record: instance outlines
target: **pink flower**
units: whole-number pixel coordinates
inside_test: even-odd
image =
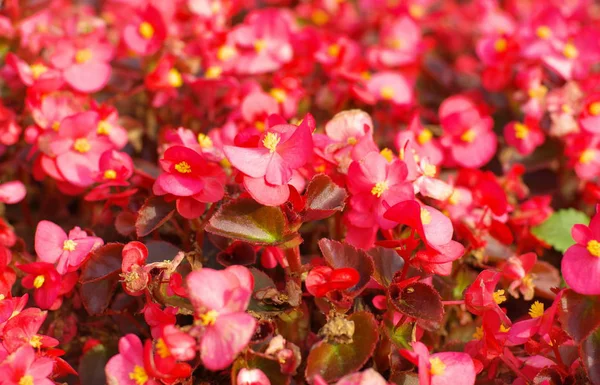
[[[399,353],[414,364],[418,366],[420,385],[471,385],[475,384],[476,373],[474,364],[472,359],[467,353],[451,352],[443,352],[430,355],[426,346],[422,343],[417,341],[412,343],[413,350],[402,349]]]
[[[292,179],[293,171],[305,165],[311,157],[313,148],[312,133],[315,126],[315,121],[311,115],[307,115],[299,126],[284,123],[276,124],[266,130],[248,147],[224,146],[223,150],[232,165],[245,174],[243,178],[243,184],[253,198],[258,202],[266,205],[277,206],[286,202],[290,194],[288,185]]]
[[[578,224],[574,225],[571,231],[572,236],[576,243],[567,249],[563,257],[561,264],[561,269],[565,282],[575,291],[581,294],[590,295],[596,295],[600,294],[600,281],[596,278],[600,276],[600,216],[597,212],[592,218],[589,226]]]
[[[56,157],[56,167],[65,180],[76,186],[82,187],[86,187],[94,183],[94,177],[98,169],[99,161],[101,154],[113,147],[112,143],[104,137],[99,137],[96,131],[99,121],[99,117],[97,113],[90,111],[76,114],[66,118],[61,122],[56,136],[50,136],[50,147],[52,152]]]
[[[236,27],[231,33],[237,46],[240,50],[240,55],[237,61],[236,71],[240,74],[258,74],[275,71],[292,60],[293,50],[289,41],[291,29],[295,22],[292,14],[282,10],[273,8],[252,12],[246,17],[243,24]]]
[[[144,364],[144,350],[141,340],[135,334],[127,334],[119,340],[119,353],[111,358],[106,365],[105,369],[108,385],[158,385],[159,383],[149,376]]]
[[[496,136],[492,130],[493,120],[488,116],[483,116],[477,109],[473,102],[465,97],[461,96],[453,96],[444,100],[439,109],[441,124],[445,134],[442,138],[442,145],[448,148],[450,154],[454,162],[463,167],[476,168],[483,166],[491,160],[495,153],[497,145],[497,141]]]
[[[44,220],[39,222],[35,235],[35,249],[40,261],[51,263],[57,263],[57,271],[63,275],[70,271],[76,270],[83,262],[86,256],[92,251],[104,243],[102,239],[94,236],[88,236],[86,232],[77,227],[73,228],[68,235],[57,225],[49,221]]]
[[[544,311],[544,306],[541,302],[536,301],[531,305],[528,313],[531,318],[516,322],[512,325],[508,331],[508,337],[506,343],[507,346],[512,346],[524,344],[537,334],[543,336],[550,333],[556,314],[561,297],[561,294],[559,293],[550,307]]]
[[[407,175],[407,168],[405,163],[397,158],[389,162],[384,156],[377,152],[370,152],[361,162],[355,161],[349,167],[347,180],[348,188],[351,194],[350,203],[352,210],[348,213],[350,222],[357,227],[369,227],[378,226],[385,230],[395,227],[397,223],[384,218],[384,214],[388,207],[402,201],[414,199],[413,186],[406,181]]]
[[[4,183],[0,184],[0,202],[7,204],[13,204],[18,203],[23,200],[26,194],[26,187],[22,182],[18,181],[11,181]]]
[[[519,296],[516,289],[523,295],[525,300],[529,300],[533,299],[534,293],[534,289],[533,278],[530,273],[537,261],[537,255],[534,253],[528,253],[518,256],[511,256],[502,267],[502,271],[503,277],[511,282],[511,283],[508,289],[509,293],[517,299]]]
[[[475,280],[466,290],[464,295],[466,308],[472,313],[476,315],[482,315],[491,310],[499,316],[501,322],[505,325],[510,325],[510,320],[498,305],[507,300],[504,294],[504,290],[494,291],[501,277],[501,273],[491,270],[484,270],[479,274]]]
[[[18,268],[27,274],[21,281],[23,287],[34,290],[33,296],[36,303],[41,309],[50,309],[58,298],[61,287],[61,276],[56,270],[53,264],[44,262],[34,262],[34,263],[19,265]]]
[[[193,150],[183,146],[172,146],[166,150],[160,162],[161,167],[165,172],[158,177],[153,187],[154,194],[159,195],[171,194],[177,198],[177,210],[184,217],[190,219],[196,218],[204,212],[206,204],[219,201],[224,196],[225,174],[219,165],[209,162],[200,154]]]
[[[119,123],[119,115],[117,109],[110,105],[99,105],[93,102],[92,106],[94,111],[99,114],[100,119],[96,128],[96,132],[98,136],[107,138],[113,144],[116,149],[122,149],[128,142],[128,133]]]
[[[99,159],[99,169],[95,176],[95,180],[105,186],[128,186],[128,180],[133,174],[134,164],[133,166],[133,161],[127,153],[114,150],[103,152]]]
[[[131,17],[130,22],[123,30],[123,39],[127,47],[131,50],[141,55],[150,55],[158,51],[162,45],[167,33],[166,26],[160,13],[153,5],[148,5],[144,10],[139,12]]]
[[[410,105],[413,101],[413,93],[409,84],[403,76],[395,72],[380,72],[373,75],[367,82],[367,89],[377,100],[388,101],[398,105]]]
[[[189,296],[195,310],[195,316],[203,329],[203,334],[200,346],[201,359],[205,367],[211,370],[222,370],[232,363],[236,355],[244,349],[250,341],[256,325],[256,320],[250,315],[245,312],[254,286],[253,277],[247,268],[240,266],[231,266],[221,271],[205,268],[191,272],[187,277],[187,283]]]
[[[370,368],[363,371],[347,375],[340,379],[335,385],[389,385],[385,380],[378,372],[371,368]],[[325,385],[328,383],[318,375],[314,377],[313,382],[314,385]]]
[[[404,152],[407,142],[411,142],[411,146],[415,153],[419,158],[428,157],[428,162],[435,166],[440,165],[443,161],[443,151],[438,138],[435,138],[432,132],[421,124],[420,118],[418,114],[415,114],[411,120],[407,130],[401,131],[396,135],[395,142],[397,149],[402,153]]]
[[[408,16],[396,17],[393,22],[383,27],[380,34],[380,44],[374,48],[369,52],[369,60],[377,66],[390,67],[394,67],[411,64],[415,62],[420,52],[421,36],[421,31],[418,25]]]
[[[111,67],[109,63],[114,56],[113,47],[107,42],[99,42],[89,41],[76,44],[69,40],[63,40],[58,43],[51,58],[53,66],[63,71],[63,76],[67,84],[77,91],[88,93],[92,93],[101,90],[108,83],[111,73]]]
[[[271,385],[271,383],[267,376],[259,369],[249,369],[243,368],[238,372],[237,381],[237,385]]]
[[[545,137],[542,131],[539,127],[537,119],[526,117],[525,122],[524,123],[518,122],[511,122],[506,125],[504,129],[504,136],[508,144],[514,147],[523,155],[529,155],[539,146],[544,143]]]
[[[24,345],[8,357],[0,367],[0,374],[2,385],[24,385],[28,384],[43,385],[51,385],[56,384],[48,378],[53,371],[54,364],[53,360],[47,357],[36,357],[34,349],[30,346]]]
[[[13,53],[8,53],[6,56],[6,65],[13,69],[16,73],[20,81],[26,86],[42,92],[49,92],[60,88],[64,83],[62,75],[58,70],[48,67],[48,65],[40,61],[29,65],[18,57]]]

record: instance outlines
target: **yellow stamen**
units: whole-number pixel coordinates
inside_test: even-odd
[[[79,138],[77,139],[76,139],[73,145],[73,149],[78,152],[82,153],[86,153],[91,150],[91,146],[89,142],[86,138]]]
[[[112,169],[109,169],[105,171],[103,175],[105,180],[106,179],[112,180],[116,179],[117,175],[117,173],[116,171]]]
[[[105,120],[100,120],[97,127],[97,134],[100,135],[109,135],[112,129],[112,124],[109,122]]]
[[[326,24],[329,20],[330,18],[329,16],[324,10],[320,9],[316,9],[311,13],[311,18],[312,22],[318,26],[322,26]]]
[[[380,95],[382,99],[389,100],[393,98],[395,94],[393,87],[389,86],[383,86],[380,91]]]
[[[417,139],[418,143],[422,145],[427,143],[431,140],[433,136],[432,132],[428,129],[424,129],[418,134]]]
[[[547,39],[551,37],[552,36],[552,32],[550,28],[548,26],[542,25],[544,26],[539,26],[536,30],[536,34],[539,38],[543,39]]]
[[[380,181],[375,184],[371,191],[371,193],[379,198],[383,193],[389,189],[389,185],[388,185],[387,181]]]
[[[210,137],[202,133],[199,133],[197,138],[198,140],[198,142],[201,148],[212,148],[213,146],[213,142]]]
[[[522,285],[529,289],[535,289],[534,278],[531,274],[527,274],[522,280]]]
[[[483,327],[476,327],[476,329],[472,336],[473,338],[477,340],[481,340],[483,338],[484,334]]]
[[[473,129],[469,129],[463,133],[460,138],[461,140],[465,142],[472,143],[476,137],[476,133]]]
[[[566,103],[561,106],[561,108],[562,112],[566,114],[573,114],[574,111],[572,107]]]
[[[282,103],[286,100],[287,96],[286,91],[280,88],[272,88],[269,93],[278,103]]]
[[[76,249],[77,245],[77,244],[75,241],[68,239],[64,241],[63,246],[63,250],[72,252],[73,251]]]
[[[408,10],[410,15],[414,18],[418,19],[422,18],[425,14],[425,8],[423,5],[417,4],[413,4],[411,5],[410,5]]]
[[[596,257],[600,257],[600,242],[599,242],[595,240],[592,240],[587,243],[587,249],[590,254]]]
[[[495,41],[494,46],[495,51],[499,53],[506,51],[507,47],[507,40],[504,38],[500,38]]]
[[[170,351],[163,338],[159,338],[155,346],[157,354],[162,358],[166,358],[170,356],[171,355]]]
[[[52,123],[52,126],[51,126],[54,131],[58,132],[60,127],[60,122],[56,121]]]
[[[588,110],[591,115],[595,116],[600,115],[600,101],[597,101],[592,103],[588,106]]]
[[[219,48],[217,52],[217,56],[218,60],[223,61],[227,61],[237,55],[237,51],[234,46],[224,45]]]
[[[528,90],[528,94],[530,98],[540,99],[544,97],[547,93],[548,92],[548,88],[547,87],[543,85],[539,85],[539,86],[532,88]]]
[[[38,335],[35,335],[30,338],[29,342],[32,347],[37,349],[41,347],[43,345],[42,342],[42,337]]]
[[[585,164],[587,164],[593,161],[596,157],[596,151],[592,149],[585,149],[581,154],[579,158],[579,162]]]
[[[347,144],[351,145],[355,145],[357,143],[357,139],[354,137],[349,137],[347,140]]]
[[[168,82],[172,87],[177,88],[181,87],[183,83],[182,77],[180,72],[175,68],[171,68],[169,71],[167,76]]]
[[[31,375],[23,375],[25,376],[21,377],[18,383],[18,385],[34,385],[34,377]]]
[[[429,360],[431,367],[429,372],[433,375],[443,375],[445,371],[446,367],[446,366],[439,357],[434,357]]]
[[[427,209],[421,208],[420,213],[420,218],[423,225],[427,225],[432,222],[430,221],[432,220],[431,215]]]
[[[381,150],[380,153],[388,162],[391,162],[393,159],[394,155],[391,149],[387,148],[385,148]]]
[[[533,318],[538,318],[544,315],[544,304],[538,301],[535,301],[531,306],[529,311],[529,315]]]
[[[211,310],[207,312],[199,315],[200,321],[200,323],[204,326],[210,326],[214,325],[218,317],[218,313],[214,310]]]
[[[92,58],[92,51],[88,49],[77,50],[75,57],[75,61],[80,64],[84,63],[88,61]]]
[[[185,161],[181,161],[174,166],[175,170],[183,174],[187,174],[192,172],[191,166]]]
[[[38,289],[42,287],[45,281],[45,279],[44,275],[39,275],[34,278],[33,286],[37,289]]]
[[[517,122],[514,126],[515,134],[516,138],[521,139],[526,139],[529,134],[529,128],[524,124]]]
[[[133,371],[129,373],[129,378],[134,381],[135,381],[136,385],[144,385],[149,379],[149,377],[144,368],[138,365],[135,365]]]
[[[40,63],[38,63],[30,65],[30,69],[32,73],[32,78],[37,79],[43,74],[48,71],[48,69],[45,65]]]
[[[579,56],[579,52],[575,45],[571,43],[567,43],[564,47],[563,52],[564,56],[569,59],[574,59]]]
[[[395,49],[400,49],[403,45],[403,44],[402,40],[398,38],[393,38],[395,39],[389,39],[387,43],[390,48]]]
[[[437,169],[435,165],[431,164],[426,164],[423,169],[423,175],[429,177],[433,177],[436,175]]]
[[[210,79],[212,79],[219,78],[223,71],[221,67],[216,66],[212,66],[208,68],[207,69],[205,73],[205,78]]]
[[[493,298],[496,304],[501,304],[507,300],[506,296],[505,295],[505,291],[503,290],[498,290],[493,293]]]
[[[254,42],[254,47],[256,52],[259,53],[260,53],[266,48],[267,44],[263,39],[259,39]]]
[[[327,48],[327,52],[329,56],[334,57],[338,57],[340,53],[341,49],[341,47],[337,44],[332,44]]]
[[[138,31],[141,36],[146,39],[151,39],[154,35],[154,28],[149,22],[143,21],[139,26]]]
[[[264,146],[265,147],[270,150],[270,153],[274,153],[281,139],[279,135],[277,133],[269,132],[264,137],[262,142]]]
[[[459,190],[455,189],[454,189],[451,195],[448,200],[448,202],[452,205],[456,205],[460,202],[460,198],[461,194]]]
[[[505,326],[501,324],[499,330],[501,332],[505,333],[509,331],[510,331],[510,327],[505,327]]]
[[[256,121],[255,124],[255,126],[259,132],[263,132],[264,131],[266,126],[264,122],[262,121]]]

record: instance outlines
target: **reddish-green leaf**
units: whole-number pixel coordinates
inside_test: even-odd
[[[439,324],[442,320],[444,313],[443,305],[439,293],[432,287],[420,282],[416,282],[405,286],[398,284],[393,284],[389,287],[388,296],[389,300],[396,310],[410,317],[417,319],[420,325],[430,329],[439,327]]]
[[[305,197],[306,197],[306,209],[304,217],[305,221],[317,220],[326,218],[332,215],[337,211],[342,211],[344,207],[347,196],[346,190],[333,182],[329,176],[323,174],[319,174],[314,177],[307,186]]]
[[[380,284],[386,287],[390,285],[396,272],[400,271],[404,265],[404,261],[395,250],[381,247],[374,247],[367,252],[372,259],[374,264],[374,271],[373,278]]]
[[[99,315],[103,313],[110,303],[119,281],[118,275],[114,274],[101,280],[91,281],[81,285],[80,292],[83,304],[85,308],[90,315]]]
[[[167,202],[161,197],[151,197],[146,200],[144,204],[139,210],[135,225],[138,237],[146,236],[161,226],[169,220],[174,213],[175,209],[175,202]]]
[[[412,340],[412,336],[415,325],[414,323],[407,323],[396,326],[394,326],[390,319],[386,319],[382,324],[382,328],[392,344],[393,344],[399,349],[409,349],[411,348],[410,344]]]
[[[600,326],[600,296],[587,296],[579,294],[570,289],[568,289],[563,292],[560,303],[558,317],[564,329],[575,341],[580,342],[589,335],[592,331]]]
[[[270,358],[250,350],[243,356],[241,356],[233,363],[231,376],[232,380],[232,385],[237,385],[237,374],[242,368],[251,369],[259,369],[264,372],[272,384],[285,385],[289,384],[291,380],[291,376],[281,373],[281,364],[275,359]]]
[[[119,243],[110,243],[101,247],[94,251],[83,265],[81,275],[79,281],[83,283],[91,282],[103,279],[110,275],[120,272],[122,260],[122,252],[124,245]]]
[[[348,244],[335,241],[328,239],[321,239],[318,243],[324,258],[329,265],[334,269],[347,268],[354,268],[360,274],[360,279],[358,283],[344,292],[355,297],[364,289],[369,282],[374,270],[373,262],[364,251],[356,248]]]
[[[78,368],[79,377],[82,384],[98,385],[107,383],[105,371],[105,367],[108,360],[108,354],[104,345],[98,344],[86,352],[81,359]]]
[[[210,220],[206,228],[207,231],[222,236],[248,242],[255,244],[276,244],[284,240],[286,233],[287,226],[286,219],[280,208],[274,207],[264,206],[249,198],[242,198],[224,205]]]
[[[334,381],[361,368],[373,354],[378,338],[378,325],[372,314],[367,312],[359,312],[351,315],[348,319],[354,322],[355,330],[352,342],[347,344],[337,343],[330,343],[326,341],[322,341],[316,344],[310,352],[307,359],[306,378],[312,383],[314,376],[319,374],[328,382]]]
[[[600,327],[592,332],[586,339],[582,341],[580,352],[583,363],[589,378],[594,385],[600,385]]]

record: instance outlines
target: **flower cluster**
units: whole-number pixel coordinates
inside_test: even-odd
[[[309,0],[298,2],[286,0],[106,0],[92,3],[52,0],[43,2],[0,1],[0,377],[0,385],[49,385],[57,383],[132,385],[218,384],[249,385],[309,384],[366,385],[600,384],[600,58],[600,7],[591,0],[469,0]]]

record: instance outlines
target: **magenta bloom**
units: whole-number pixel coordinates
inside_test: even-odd
[[[108,362],[105,368],[105,372],[107,377],[107,381],[109,385],[158,385],[158,382],[149,376],[144,365],[144,350],[141,340],[135,334],[127,334],[119,340],[119,353],[111,358]]]
[[[154,194],[159,195],[171,194],[177,198],[177,210],[184,217],[190,219],[197,218],[204,210],[207,203],[219,201],[224,196],[225,174],[219,165],[207,161],[202,155],[191,149],[183,146],[172,146],[166,150],[160,162],[162,168],[165,172],[158,177],[153,187]]]
[[[0,202],[8,204],[14,204],[19,202],[23,200],[26,194],[26,190],[25,186],[22,182],[18,181],[12,181],[0,184]]]
[[[564,254],[561,265],[561,270],[566,283],[575,291],[581,294],[592,295],[596,295],[600,294],[600,280],[597,279],[600,275],[600,215],[597,213],[591,220],[589,227],[582,224],[575,224],[571,230],[572,236],[576,243],[570,247]]]
[[[167,32],[165,24],[161,15],[157,9],[149,4],[146,9],[131,17],[131,21],[125,28],[123,32],[123,39],[127,47],[131,50],[141,55],[150,55],[158,51],[166,37]]]
[[[396,72],[381,72],[372,76],[367,83],[367,90],[373,95],[376,100],[389,101],[398,105],[410,105],[413,101],[413,95],[411,87],[408,82],[403,76]]]
[[[56,270],[53,264],[44,262],[34,262],[34,263],[19,265],[18,268],[27,274],[21,281],[23,287],[34,290],[33,296],[36,303],[41,309],[50,309],[58,298],[61,287],[61,276]]]
[[[71,40],[64,40],[58,43],[51,59],[52,64],[58,69],[63,70],[63,76],[67,84],[77,91],[87,93],[92,93],[100,90],[108,83],[111,73],[110,61],[114,55],[113,47],[107,42],[98,42],[90,41],[77,46]]]
[[[94,177],[98,169],[99,160],[102,153],[113,148],[112,143],[105,137],[98,137],[96,129],[99,123],[99,115],[95,112],[89,111],[76,114],[63,119],[58,128],[58,135],[52,138],[50,144],[51,149],[56,158],[56,167],[65,180],[76,186],[82,187],[86,187],[94,183]]]
[[[92,251],[104,243],[102,239],[94,236],[88,236],[86,232],[77,227],[73,228],[67,236],[64,230],[52,222],[44,220],[39,222],[35,235],[35,249],[38,256],[41,261],[51,263],[57,263],[56,269],[61,274],[76,270],[83,262],[86,256]]]
[[[286,202],[290,194],[288,185],[292,179],[292,172],[306,164],[312,155],[313,149],[312,131],[315,127],[315,121],[311,115],[307,115],[299,126],[288,124],[276,124],[263,132],[254,146],[250,147],[224,146],[223,150],[232,165],[245,174],[243,181],[245,187],[253,198],[260,203],[271,206],[277,206]]]
[[[221,271],[206,268],[191,272],[187,278],[187,285],[190,299],[195,309],[195,316],[203,328],[203,334],[200,346],[201,359],[205,367],[211,370],[222,370],[232,363],[236,355],[247,346],[254,332],[256,321],[253,317],[245,312],[254,286],[253,277],[247,268],[240,266],[231,266]]]
[[[388,385],[384,378],[376,371],[371,368],[363,371],[347,375],[340,379],[335,385]],[[327,385],[327,382],[318,375],[313,378],[313,385]]]
[[[238,372],[237,381],[237,385],[271,385],[271,383],[267,376],[259,369],[249,369],[243,368]]]
[[[398,223],[384,218],[384,214],[388,207],[402,201],[414,199],[413,186],[406,181],[408,171],[405,163],[397,158],[389,162],[384,156],[377,152],[370,152],[361,162],[354,161],[349,167],[347,180],[348,188],[352,196],[350,200],[352,210],[349,214],[349,219],[354,226],[365,228],[369,227],[378,226],[385,230],[395,227]]]
[[[400,351],[402,355],[414,364],[418,366],[420,385],[471,385],[475,384],[476,373],[474,364],[472,359],[467,353],[451,352],[443,352],[430,355],[426,346],[420,342],[412,342],[413,351],[404,349]]]
[[[3,385],[22,385],[26,384],[45,385],[54,385],[55,383],[47,377],[52,373],[54,364],[52,359],[45,357],[41,357],[37,358],[33,347],[28,345],[24,345],[7,358],[0,367],[0,375]]]
[[[442,139],[441,144],[448,148],[454,162],[463,167],[475,168],[483,166],[490,161],[496,152],[497,142],[496,136],[492,130],[493,124],[491,117],[482,115],[477,109],[474,103],[466,97],[460,96],[453,96],[443,101],[439,109],[439,113],[442,127],[446,135]]]
[[[514,147],[523,155],[529,155],[539,146],[544,142],[545,138],[544,134],[540,128],[536,119],[526,118],[524,123],[518,122],[511,122],[506,125],[504,129],[504,136],[508,144]]]

